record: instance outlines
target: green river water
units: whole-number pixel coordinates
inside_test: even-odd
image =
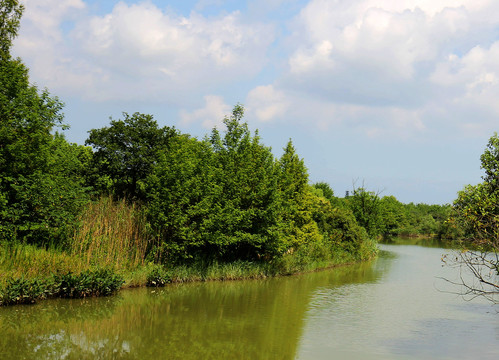
[[[433,240],[422,245],[382,244],[379,258],[371,262],[312,273],[266,280],[204,283],[171,286],[160,289],[143,288],[126,290],[113,297],[78,300],[47,300],[31,306],[0,307],[0,359],[384,359],[499,359],[499,308],[480,298],[469,302],[451,292],[460,291],[438,277],[456,280],[460,274],[454,269],[441,266],[441,255],[450,251],[442,248]]]

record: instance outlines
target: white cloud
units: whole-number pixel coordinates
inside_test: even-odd
[[[297,46],[289,61],[290,72],[301,82],[308,77],[313,79],[319,77],[334,83],[322,87],[327,91],[334,93],[347,87],[355,98],[356,93],[360,101],[371,94],[377,99],[378,86],[369,91],[361,91],[362,84],[371,83],[389,84],[395,86],[414,79],[421,74],[421,68],[425,63],[434,61],[440,57],[444,45],[450,41],[456,41],[469,27],[469,14],[464,7],[437,7],[434,2],[416,1],[342,1],[333,3],[321,0],[316,0],[310,2],[302,11],[295,25],[295,38]]]
[[[300,122],[321,129],[352,129],[370,137],[425,136],[447,129],[464,134],[487,134],[495,127],[499,109],[499,42],[496,37],[499,15],[499,3],[495,0],[310,0],[292,21],[286,19],[291,34],[277,31],[285,22],[274,17],[262,17],[274,23],[261,23],[257,18],[256,2],[247,6],[246,12],[221,10],[218,15],[204,16],[199,12],[212,5],[223,6],[218,0],[200,1],[188,17],[160,8],[151,1],[119,2],[106,14],[95,16],[83,0],[25,0],[26,11],[14,51],[27,62],[33,79],[56,94],[100,101],[136,101],[159,103],[173,111],[183,107],[182,122],[210,127],[221,122],[230,109],[223,99],[244,98],[248,116],[263,122]],[[285,3],[281,0],[270,0],[262,12],[272,12]],[[190,104],[197,103],[204,97],[204,104],[197,109],[189,108]]]
[[[284,115],[291,105],[285,95],[282,91],[275,89],[273,85],[268,85],[266,86],[259,86],[250,91],[246,100],[247,110],[250,115],[254,114],[255,117],[259,120],[265,122],[280,118]]]
[[[181,125],[190,125],[194,123],[200,123],[204,129],[210,129],[222,126],[224,118],[230,114],[231,108],[228,104],[225,103],[222,96],[209,95],[204,97],[205,106],[190,112],[184,110],[180,112],[181,120]]]
[[[499,44],[494,41],[499,15],[499,2],[488,0],[362,0],[356,1],[340,0],[333,2],[325,0],[311,0],[291,24],[292,35],[286,44],[291,48],[287,71],[273,87],[284,93],[290,106],[288,119],[301,112],[295,109],[309,103],[308,112],[318,116],[308,116],[319,127],[326,128],[332,124],[338,128],[354,127],[366,135],[377,137],[399,136],[404,137],[439,133],[446,126],[467,135],[490,132],[499,110],[497,99],[499,95],[499,67],[496,60],[499,56]]]
[[[110,13],[100,16],[88,15],[81,0],[60,1],[48,0],[35,4],[32,0],[26,4],[28,15],[22,26],[21,35],[16,44],[16,52],[29,62],[33,77],[41,81],[55,91],[62,91],[97,100],[122,100],[133,99],[178,102],[189,93],[210,92],[212,88],[238,80],[244,80],[256,75],[267,62],[266,52],[274,37],[272,26],[258,23],[246,23],[238,11],[208,18],[193,12],[187,18],[162,10],[152,3],[147,1],[131,5],[119,1]],[[74,29],[68,34],[67,28],[63,33],[64,21],[73,19]],[[48,25],[46,18],[52,19]],[[57,12],[56,16],[51,15],[53,11]],[[47,31],[51,37],[44,36]]]

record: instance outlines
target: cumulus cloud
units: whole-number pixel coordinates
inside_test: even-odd
[[[24,0],[25,10],[21,22],[21,30],[19,36],[15,41],[14,53],[29,63],[32,78],[41,82],[43,86],[47,86],[52,89],[62,83],[65,90],[80,87],[88,81],[84,77],[80,77],[76,71],[68,71],[68,69],[77,69],[82,62],[71,51],[68,47],[67,38],[62,28],[62,24],[76,20],[85,10],[86,6],[82,0]]]
[[[217,0],[200,1],[188,16],[158,6],[152,1],[119,1],[105,14],[95,15],[83,0],[25,0],[26,10],[14,51],[28,63],[33,79],[57,94],[72,95],[96,101],[149,101],[183,109],[180,120],[185,124],[199,124],[207,128],[218,124],[231,109],[223,100],[241,95],[249,116],[262,122],[306,122],[320,129],[354,129],[370,137],[406,136],[415,135],[428,136],[445,127],[463,134],[490,134],[499,113],[499,66],[495,60],[499,57],[499,42],[496,37],[499,15],[499,2],[493,0],[310,0],[289,20],[255,15],[262,1],[248,3],[246,9],[203,15],[203,8],[223,4]],[[262,11],[268,14],[290,3],[280,0],[267,1]],[[204,101],[198,108],[189,108],[190,104],[198,104]],[[287,23],[287,31],[277,31]],[[293,0],[293,8],[301,3]]]
[[[329,121],[343,124],[348,121],[370,136],[417,133],[426,134],[434,129],[437,123],[448,124],[448,117],[453,119],[455,127],[479,129],[490,132],[491,116],[466,121],[466,116],[480,108],[480,113],[497,113],[499,106],[492,100],[499,95],[499,67],[495,60],[499,54],[499,45],[495,42],[493,29],[497,27],[499,3],[491,0],[377,0],[341,1],[311,0],[301,11],[291,24],[292,35],[287,43],[291,49],[286,72],[275,85],[286,93],[293,108],[312,99],[324,105],[308,108],[314,113],[319,107],[328,114],[333,114]],[[321,127],[327,126],[323,116],[321,120]]]
[[[258,73],[267,61],[266,52],[274,37],[272,26],[258,23],[245,23],[240,13],[236,11],[209,18],[193,12],[187,18],[162,9],[147,1],[129,5],[124,2],[118,2],[110,13],[100,16],[93,16],[84,10],[84,3],[79,0],[69,0],[65,2],[46,0],[40,3],[32,0],[26,4],[28,14],[19,40],[16,45],[16,51],[31,62],[34,75],[55,90],[71,90],[85,97],[102,100],[122,99],[134,99],[172,101],[179,101],[188,93],[194,91],[209,91],[213,86],[250,78]],[[72,18],[73,30],[63,32],[64,21]],[[32,43],[44,44],[45,49],[37,49]],[[53,17],[51,12],[58,8],[59,15]],[[52,34],[49,38],[42,35],[46,30]],[[46,23],[45,18],[51,18],[50,24]]]
[[[299,84],[306,84],[310,78],[321,92],[326,92],[341,101],[354,102],[363,102],[370,98],[375,102],[391,101],[395,103],[402,101],[397,95],[400,89],[425,74],[427,65],[440,57],[446,43],[450,41],[457,41],[469,26],[468,12],[462,7],[443,7],[437,12],[436,5],[423,1],[361,1],[333,3],[321,0],[316,0],[309,3],[302,11],[296,23],[296,43],[299,44],[289,59],[290,77]]]
[[[201,124],[202,127],[206,129],[211,129],[215,127],[221,128],[224,118],[230,114],[231,108],[228,104],[226,104],[222,96],[208,95],[204,97],[205,106],[190,112],[184,110],[180,112],[181,121],[181,125]]]
[[[282,118],[282,117],[290,107],[289,101],[283,91],[276,90],[273,85],[268,85],[264,86],[259,86],[250,91],[246,100],[247,108],[249,113],[254,115],[257,119],[264,122]]]

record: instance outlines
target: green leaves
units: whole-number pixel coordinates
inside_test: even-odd
[[[115,274],[109,269],[99,269],[94,271],[87,270],[77,274],[68,273],[66,274],[53,276],[53,287],[52,296],[70,298],[80,298],[92,296],[105,296],[110,295],[120,289],[124,282],[123,278],[119,275]]]
[[[481,157],[481,166],[485,172],[484,181],[474,186],[468,185],[458,193],[458,197],[454,203],[454,208],[456,212],[455,220],[464,228],[467,236],[472,238],[478,242],[485,242],[494,247],[499,246],[499,157],[499,138],[496,132],[490,139]]]
[[[0,60],[0,238],[10,241],[23,240],[38,243],[62,243],[70,232],[78,209],[87,199],[81,176],[82,167],[80,156],[82,151],[78,146],[68,144],[62,135],[53,134],[54,128],[63,127],[62,103],[56,97],[52,97],[46,90],[40,91],[29,83],[28,70],[20,60],[14,60],[7,56]],[[15,35],[12,30],[6,30],[5,26],[14,26],[23,8],[15,1],[1,1],[0,6],[0,28]],[[4,43],[9,39],[1,38]]]
[[[38,299],[50,297],[80,298],[92,296],[105,296],[110,295],[120,289],[124,282],[122,277],[108,269],[98,269],[93,271],[89,270],[76,274],[70,273],[54,275],[44,281],[37,279],[25,279],[24,277],[7,279],[5,286],[0,289],[0,305],[27,304],[35,303]]]
[[[131,200],[145,200],[145,180],[152,173],[153,169],[159,158],[160,152],[166,151],[171,139],[178,135],[175,129],[166,127],[160,128],[151,115],[136,113],[132,115],[123,112],[124,120],[112,120],[109,127],[91,130],[85,143],[92,146],[95,151],[92,162],[92,168],[88,175],[89,181],[99,190],[104,193],[110,192],[119,198],[127,198]]]
[[[5,55],[8,55],[11,47],[13,39],[17,36],[17,33],[24,6],[16,0],[1,0],[0,3],[0,59],[4,59]]]
[[[347,227],[340,226],[330,204],[322,208],[319,204],[321,200],[308,184],[308,174],[303,160],[298,157],[291,141],[287,145],[280,159],[275,159],[270,149],[262,144],[257,133],[251,134],[246,123],[241,122],[245,110],[237,104],[231,116],[224,119],[226,131],[222,133],[214,128],[210,137],[200,141],[184,135],[174,138],[168,149],[162,152],[154,169],[147,181],[147,207],[150,220],[162,242],[158,250],[167,261],[178,264],[193,261],[274,260],[298,251],[303,254],[308,253],[310,249],[319,249],[327,259],[333,249],[333,242],[341,242],[342,234],[346,230],[344,250],[355,252],[360,251],[361,245],[367,238],[350,213]],[[331,198],[333,193],[329,186],[322,186]],[[330,234],[335,240],[330,241]]]

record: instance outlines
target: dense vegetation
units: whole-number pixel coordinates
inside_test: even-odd
[[[214,130],[203,139],[194,138],[171,127],[160,127],[150,114],[123,114],[123,119],[111,120],[108,127],[90,130],[85,146],[69,143],[60,132],[65,129],[62,112],[63,104],[46,90],[40,90],[29,82],[28,70],[21,60],[11,57],[10,48],[18,29],[23,7],[15,0],[1,0],[0,8],[0,304],[27,302],[45,296],[84,296],[110,293],[121,286],[123,275],[128,285],[148,284],[159,285],[174,281],[261,277],[284,274],[370,258],[376,254],[376,240],[380,235],[419,234],[453,235],[445,220],[451,211],[449,206],[402,204],[392,196],[380,198],[376,193],[358,187],[347,198],[337,198],[327,183],[309,184],[307,168],[289,140],[280,159],[262,142],[257,132],[251,133],[243,119],[244,107],[238,104],[224,121],[224,131]]]
[[[475,280],[471,283],[467,282],[462,283],[465,289],[464,294],[472,296],[483,295],[494,302],[499,303],[499,248],[499,136],[495,133],[490,139],[484,152],[481,156],[481,167],[484,171],[483,182],[476,185],[467,185],[458,194],[458,198],[454,201],[455,214],[452,219],[464,232],[463,251],[451,257],[445,259],[451,264],[465,269],[473,274]]]
[[[337,199],[336,203],[351,209],[359,224],[364,227],[370,236],[381,236],[385,237],[396,236],[432,236],[441,239],[456,239],[462,237],[463,233],[461,227],[454,222],[449,221],[454,212],[453,207],[448,204],[443,205],[413,204],[415,203],[404,204],[399,201],[393,196],[385,196],[381,197],[376,193],[372,191],[368,191],[361,187],[353,190],[351,195],[343,199]]]

